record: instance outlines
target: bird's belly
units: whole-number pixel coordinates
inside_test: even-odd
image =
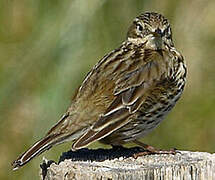
[[[103,139],[102,142],[106,143],[107,144],[119,145],[133,140],[141,138],[148,134],[150,132],[162,122],[162,121],[171,110],[174,106],[179,98],[181,93],[179,93],[178,96],[174,96],[174,98],[170,99],[164,103],[158,101],[157,103],[152,105],[145,111],[145,108],[140,108],[140,110],[136,112],[136,116],[127,124]]]
[[[160,106],[160,104],[154,105],[158,107],[153,109],[147,113],[145,113],[139,112],[139,114],[136,119],[133,120],[128,124],[120,130],[124,137],[128,136],[122,140],[124,141],[131,141],[131,140],[143,137],[150,132],[162,122],[162,121],[174,106],[175,104],[176,103],[172,103],[164,106]]]

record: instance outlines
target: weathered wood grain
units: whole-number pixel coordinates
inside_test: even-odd
[[[105,160],[101,162],[95,161],[73,161],[68,159],[63,161],[58,164],[52,163],[48,169],[44,180],[83,180],[92,179],[107,180],[111,179],[124,180],[134,180],[138,179],[149,180],[164,180],[168,179],[181,180],[215,180],[215,154],[212,154],[204,152],[195,152],[181,151],[175,155],[149,155],[135,159],[131,157],[127,158],[118,158],[110,160]]]

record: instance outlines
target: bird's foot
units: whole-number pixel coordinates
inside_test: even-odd
[[[174,155],[179,152],[175,149],[171,149],[169,150],[157,150],[151,151],[145,150],[147,151],[140,152],[133,154],[133,156],[135,159],[141,156],[149,155],[156,154],[170,154]]]
[[[163,150],[157,149],[152,146],[145,144],[139,141],[135,140],[134,143],[138,145],[139,145],[145,149],[145,151],[139,152],[134,154],[133,157],[136,158],[142,156],[154,154],[170,154],[174,155],[179,152],[180,154],[179,150],[178,152],[176,148],[175,148],[168,150]]]

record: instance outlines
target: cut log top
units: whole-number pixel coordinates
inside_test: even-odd
[[[212,154],[204,152],[197,152],[181,151],[175,155],[150,155],[139,157],[136,160],[132,157],[127,157],[125,158],[121,157],[110,160],[98,161],[79,161],[81,160],[76,161],[66,158],[58,164],[53,163],[46,169],[43,163],[43,178],[41,175],[41,179],[49,180],[53,179],[58,180],[68,180],[72,179],[72,180],[103,179],[115,179],[119,180],[138,179],[155,179],[163,180],[170,179],[199,180],[215,180],[215,154]]]

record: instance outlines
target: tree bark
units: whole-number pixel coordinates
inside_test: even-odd
[[[133,157],[125,158],[116,158],[111,160],[97,161],[73,161],[69,159],[64,160],[58,164],[52,163],[46,170],[44,177],[41,179],[50,180],[84,180],[91,179],[108,180],[112,179],[123,180],[135,180],[139,179],[148,180],[169,180],[173,179],[180,180],[180,179],[187,180],[215,180],[215,154],[212,154],[204,152],[197,152],[181,151],[175,155],[164,154],[160,155],[150,155],[139,157],[135,160]]]

